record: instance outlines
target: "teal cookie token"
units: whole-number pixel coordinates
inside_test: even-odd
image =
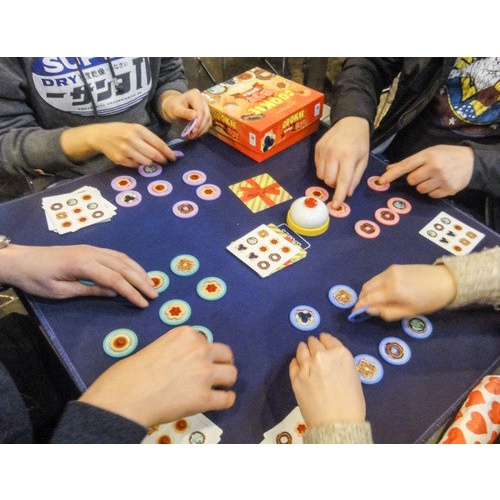
[[[201,325],[193,325],[192,328],[202,334],[206,337],[209,343],[213,343],[213,335],[211,331],[206,327]]]
[[[167,274],[161,271],[154,270],[147,273],[153,282],[153,286],[158,293],[162,292],[167,289],[170,283],[170,280]]]
[[[179,299],[174,299],[169,301],[168,301],[162,305],[159,311],[159,315],[161,320],[166,324],[176,326],[184,323],[188,320],[191,315],[191,308],[189,304],[183,300]]]
[[[136,349],[138,342],[137,335],[132,330],[124,328],[118,328],[108,333],[104,339],[103,344],[103,349],[109,356],[116,357],[124,357],[132,353]]]
[[[189,276],[197,272],[200,266],[198,259],[192,255],[186,254],[182,254],[173,258],[170,264],[171,271],[177,275],[182,276]]]
[[[227,291],[227,287],[225,282],[221,279],[217,277],[208,277],[203,279],[198,283],[197,288],[197,292],[200,297],[206,300],[212,301],[213,300],[217,300],[223,297]]]

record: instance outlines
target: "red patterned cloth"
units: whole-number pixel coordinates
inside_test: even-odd
[[[439,443],[442,444],[491,444],[496,440],[500,432],[500,376],[489,375],[484,377],[478,385],[473,389],[457,414],[454,420]]]

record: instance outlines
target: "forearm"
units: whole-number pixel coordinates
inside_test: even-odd
[[[68,128],[63,131],[60,138],[61,147],[65,155],[72,161],[76,163],[82,163],[92,158],[100,153],[95,138],[96,134],[98,134],[98,124],[92,124],[83,126]]]
[[[445,256],[437,260],[434,264],[440,264],[445,265],[454,277],[456,283],[457,291],[455,298],[446,308],[457,308],[473,304],[492,305],[497,309],[500,308],[500,246],[458,257],[454,256]]]

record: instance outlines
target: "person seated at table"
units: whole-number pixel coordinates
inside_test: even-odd
[[[498,160],[500,152],[500,58],[435,58],[347,58],[334,85],[331,113],[331,129],[318,141],[315,151],[316,175],[330,186],[335,187],[333,204],[336,208],[355,191],[366,168],[370,151],[390,162],[380,179],[380,183],[389,183],[406,174],[406,181],[419,192],[434,198],[452,197],[483,220],[485,197],[491,200],[491,206],[497,210],[500,202],[500,164]],[[379,100],[384,90],[392,86],[385,108],[379,107]],[[492,227],[500,230],[498,216],[495,212]]]
[[[188,139],[195,139],[207,132],[211,125],[211,116],[207,101],[196,88],[189,91],[181,58],[127,58],[37,57],[33,58],[0,58],[0,168],[7,172],[28,176],[37,191],[58,180],[97,172],[115,165],[135,168],[142,164],[175,162],[176,156],[166,142],[175,136],[175,124],[184,126],[196,118],[197,122],[188,135]]]
[[[141,350],[117,362],[96,379],[80,397],[67,403],[48,436],[51,443],[140,443],[150,427],[209,410],[220,410],[232,407],[236,395],[230,388],[236,382],[237,372],[230,347],[219,343],[208,343],[205,337],[188,326],[180,326],[172,329]],[[147,299],[154,299],[157,295],[147,274],[139,264],[120,252],[86,245],[59,247],[41,247],[10,244],[0,250],[0,282],[7,283],[35,295],[54,299],[63,299],[82,295],[105,296],[121,295],[139,307],[148,307]],[[32,410],[38,404],[30,396],[30,387],[25,384],[22,377],[14,379],[9,368],[17,368],[14,361],[2,351],[0,355],[0,443],[35,443],[35,429],[41,435],[48,432],[36,428]],[[41,359],[22,359],[22,367],[35,365],[34,371],[44,378]],[[94,286],[83,285],[79,279],[93,280]]]
[[[444,308],[454,308],[474,304],[493,306],[500,309],[500,246],[463,256],[449,256],[438,259],[434,265],[410,265],[392,266],[367,282],[362,289],[355,310],[367,305],[369,313],[390,321],[401,319],[409,315],[428,313]],[[304,443],[372,443],[371,426],[366,420],[366,407],[360,380],[351,353],[339,340],[328,333],[321,333],[318,338],[310,336],[306,342],[299,343],[296,353],[289,366],[290,379],[295,396],[308,429],[303,436]]]

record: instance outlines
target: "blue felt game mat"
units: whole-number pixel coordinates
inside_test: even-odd
[[[473,385],[499,364],[500,346],[498,314],[491,309],[463,311],[443,311],[428,316],[435,328],[429,339],[417,340],[404,333],[400,322],[387,323],[375,318],[358,324],[346,321],[350,311],[334,307],[328,299],[328,291],[335,284],[345,284],[359,292],[363,283],[393,263],[431,263],[446,252],[417,233],[442,210],[486,235],[475,250],[500,244],[498,235],[446,202],[419,195],[402,181],[393,183],[389,191],[376,193],[365,184],[370,175],[380,175],[385,165],[373,157],[354,196],[347,200],[352,212],[344,219],[332,218],[328,230],[319,236],[305,238],[311,245],[305,258],[263,280],[225,247],[262,223],[284,224],[290,204],[311,186],[323,185],[315,176],[314,145],[318,138],[316,134],[259,164],[209,135],[197,141],[174,146],[186,155],[164,169],[161,175],[152,179],[140,176],[136,171],[120,167],[54,187],[42,193],[0,205],[1,230],[19,244],[66,245],[85,243],[112,248],[126,253],[147,269],[167,272],[171,285],[145,310],[139,310],[122,299],[77,298],[62,302],[28,297],[29,303],[38,317],[50,341],[81,391],[85,389],[98,375],[117,360],[106,354],[101,345],[106,334],[120,326],[137,332],[139,350],[170,328],[159,319],[159,308],[166,301],[177,297],[188,302],[193,310],[188,324],[204,325],[212,331],[216,341],[230,344],[238,367],[237,398],[233,409],[205,414],[223,430],[221,443],[260,443],[265,432],[279,422],[296,406],[288,375],[288,366],[300,341],[326,330],[337,336],[356,355],[364,353],[377,357],[384,366],[384,377],[378,384],[363,386],[375,443],[422,443],[452,415]],[[107,200],[116,205],[111,181],[121,173],[135,177],[143,200],[137,207],[119,208],[112,220],[61,236],[48,230],[41,204],[43,196],[66,193],[85,185],[96,187]],[[267,172],[292,195],[292,199],[254,214],[227,186]],[[407,199],[414,208],[394,226],[381,226],[381,236],[372,240],[362,238],[352,229],[356,220],[373,218],[374,211],[396,195]],[[381,360],[377,345],[386,336],[401,337],[412,349],[409,363],[398,367]],[[219,185],[223,194],[215,201],[197,199],[195,188],[182,181],[182,174],[194,168],[207,174],[207,182]],[[320,325],[310,333],[295,329],[289,321],[290,310],[303,303],[313,307],[321,314]],[[208,275],[223,278],[228,292],[218,301],[205,301],[196,294],[197,282]],[[193,276],[178,277],[169,270],[170,260],[180,254],[193,254],[200,262],[200,268]],[[171,212],[173,204],[183,199],[197,202],[200,212],[191,219],[180,219]],[[166,197],[149,196],[146,185],[159,178],[170,181],[174,191]]]

